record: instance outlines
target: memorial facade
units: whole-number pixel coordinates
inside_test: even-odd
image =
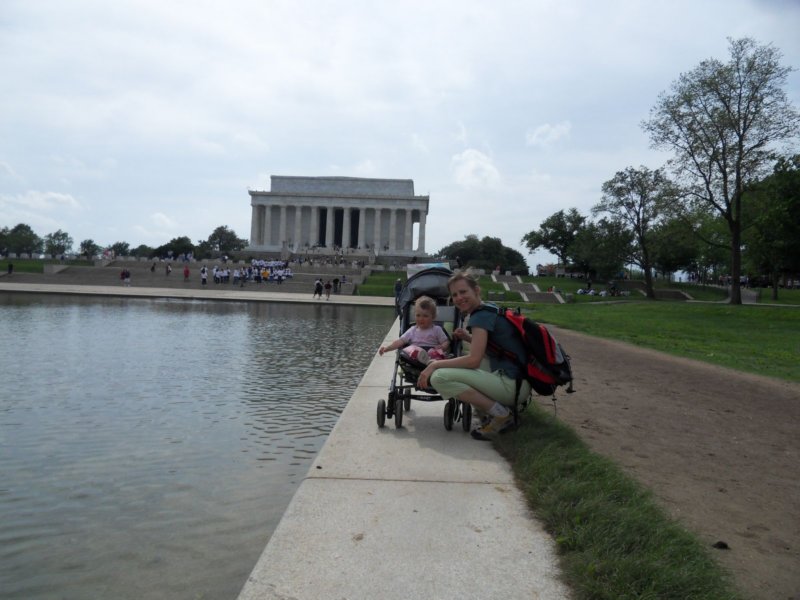
[[[347,249],[366,254],[402,256],[421,256],[425,254],[425,231],[430,197],[414,195],[413,180],[342,177],[309,177],[271,176],[271,191],[249,191],[252,209],[250,243],[248,250],[255,252],[285,252],[300,253],[312,250],[330,252]],[[416,223],[416,241],[413,237]]]

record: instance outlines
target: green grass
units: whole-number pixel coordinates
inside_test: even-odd
[[[9,262],[13,264],[14,268],[14,272],[27,273],[44,273],[44,264],[63,264],[73,266],[93,266],[92,261],[78,259],[62,261],[55,259],[5,259],[0,259],[0,272],[6,274]]]
[[[714,561],[699,540],[666,516],[653,500],[650,493],[624,474],[610,461],[592,453],[573,430],[536,405],[530,406],[517,433],[500,437],[494,444],[511,464],[518,482],[532,508],[556,542],[564,578],[578,599],[654,599],[672,598],[734,599],[739,597],[728,576]]]
[[[765,306],[641,301],[637,302],[582,305],[538,305],[528,313],[537,320],[600,337],[615,339],[672,354],[748,372],[800,382],[800,310],[789,307],[773,307]]]

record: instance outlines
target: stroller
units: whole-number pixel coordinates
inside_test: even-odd
[[[446,400],[443,417],[445,429],[452,430],[454,422],[461,421],[463,430],[470,431],[472,410],[471,405],[459,401],[453,398],[445,399],[432,388],[420,388],[417,383],[420,374],[426,365],[407,355],[402,349],[396,351],[395,365],[387,399],[379,399],[377,407],[377,423],[379,428],[383,428],[387,418],[394,418],[396,428],[402,427],[403,413],[410,409],[412,399],[426,402]],[[396,307],[400,322],[400,336],[414,324],[414,302],[421,296],[428,296],[437,302],[437,315],[435,323],[443,328],[450,341],[450,353],[455,356],[460,355],[461,343],[452,337],[452,333],[462,322],[460,314],[453,306],[449,305],[450,295],[447,283],[453,272],[444,267],[437,266],[422,269],[411,276],[403,287],[396,301]]]

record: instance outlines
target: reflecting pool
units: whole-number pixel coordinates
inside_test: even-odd
[[[0,595],[4,598],[235,599],[313,458],[353,392],[393,320],[392,309],[321,305],[204,302],[0,294]]]

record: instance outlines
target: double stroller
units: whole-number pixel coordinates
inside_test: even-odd
[[[445,400],[445,404],[443,417],[445,429],[451,430],[455,422],[461,421],[463,430],[470,431],[472,413],[470,405],[452,398],[445,399],[431,387],[420,388],[418,384],[419,375],[426,365],[416,360],[400,349],[396,351],[396,357],[387,399],[379,399],[377,407],[377,426],[383,429],[386,419],[394,419],[396,429],[402,427],[403,413],[411,408],[411,399],[426,402]],[[461,316],[454,306],[450,305],[450,295],[447,283],[452,273],[448,268],[436,266],[423,269],[410,276],[396,300],[396,307],[399,317],[401,336],[414,324],[415,318],[414,306],[418,297],[427,296],[437,303],[437,315],[434,323],[442,327],[450,342],[449,352],[453,357],[461,354],[461,342],[453,337],[453,331],[462,325]]]

